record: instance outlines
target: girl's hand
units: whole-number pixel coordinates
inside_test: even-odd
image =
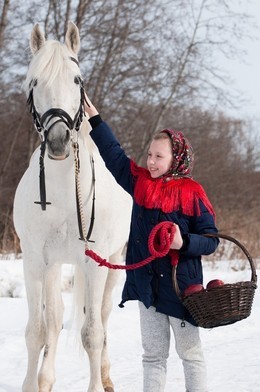
[[[88,97],[86,93],[85,94],[84,106],[85,112],[88,114],[89,118],[90,118],[94,116],[99,114],[97,110]]]
[[[175,224],[174,224],[176,232],[175,230],[175,233],[174,238],[170,247],[172,249],[178,250],[182,247],[183,243],[183,240],[180,232],[179,225]]]

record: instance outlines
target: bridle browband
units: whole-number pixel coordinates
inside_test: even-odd
[[[41,116],[34,105],[33,89],[37,84],[37,79],[32,80],[29,85],[29,94],[27,100],[27,104],[32,115],[34,125],[39,134],[41,139],[39,164],[40,170],[39,178],[40,192],[40,201],[35,201],[35,205],[40,203],[42,210],[46,210],[46,205],[50,204],[52,203],[46,201],[45,173],[44,160],[48,135],[53,126],[60,122],[64,123],[69,130],[78,132],[79,130],[85,114],[84,107],[84,102],[88,103],[85,98],[85,94],[83,80],[78,76],[75,81],[80,87],[80,104],[73,120],[67,112],[60,108],[52,108],[48,110]],[[78,189],[76,186],[76,199],[78,223],[81,240],[93,242],[90,238],[93,228],[95,216],[95,181],[94,160],[92,156],[91,160],[92,166],[92,175],[93,193],[92,208],[90,226],[86,237],[83,237],[82,218],[80,211],[81,206],[79,200]],[[71,61],[75,62],[79,66],[78,61],[73,57],[69,57]],[[50,124],[50,121],[57,117],[57,120]]]

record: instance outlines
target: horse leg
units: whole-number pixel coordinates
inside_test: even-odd
[[[42,296],[43,292],[43,276],[38,265],[35,266],[33,272],[30,267],[34,264],[33,260],[29,262],[24,255],[24,260],[27,260],[24,264],[24,275],[27,294],[28,310],[29,315],[25,335],[26,344],[28,356],[26,376],[23,383],[22,390],[24,392],[34,392],[38,391],[37,371],[38,367],[39,356],[45,340],[45,327],[43,317],[43,300]]]
[[[55,358],[59,334],[62,328],[64,307],[61,294],[61,265],[55,264],[46,271],[45,284],[45,318],[46,328],[44,352],[42,363],[38,376],[39,392],[51,392],[55,379]]]
[[[101,315],[101,311],[104,289],[106,282],[108,272],[107,269],[98,267],[98,266],[90,261],[86,265],[85,278],[86,282],[85,287],[86,287],[85,300],[85,321],[81,331],[82,344],[87,353],[89,358],[90,374],[90,380],[88,390],[88,392],[104,392],[101,376],[101,354],[103,349],[105,336],[104,335],[104,330]]]
[[[101,374],[103,387],[106,392],[114,392],[114,387],[109,375],[110,371],[110,362],[108,353],[107,338],[107,328],[109,316],[111,312],[113,304],[112,298],[113,290],[115,286],[119,276],[120,272],[115,270],[109,270],[105,288],[104,293],[102,307],[102,320],[104,331],[104,344],[102,352],[101,365]],[[118,263],[123,259],[122,252],[121,248],[119,251],[110,257],[109,262],[113,264],[114,263]]]

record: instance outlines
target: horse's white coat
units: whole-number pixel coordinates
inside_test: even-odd
[[[42,211],[40,206],[34,202],[39,200],[39,147],[33,154],[28,168],[21,180],[16,191],[14,203],[14,224],[21,243],[24,263],[24,271],[29,311],[29,316],[26,332],[26,342],[28,353],[28,369],[23,385],[23,392],[50,392],[55,381],[54,361],[58,337],[62,328],[63,308],[60,286],[61,265],[66,262],[79,266],[85,276],[84,298],[85,312],[85,320],[82,330],[82,343],[89,356],[90,372],[89,392],[114,391],[109,375],[109,361],[106,342],[107,321],[111,308],[111,295],[116,279],[116,272],[97,265],[94,261],[86,259],[84,252],[85,245],[79,238],[76,208],[74,158],[70,140],[64,148],[64,154],[70,150],[69,157],[63,160],[50,160],[46,150],[45,163],[45,172],[47,201],[52,203],[46,207],[46,211]],[[84,118],[78,137],[80,156],[80,177],[85,219],[88,227],[90,221],[92,202],[92,176],[90,158],[94,156],[96,183],[96,207],[94,227],[91,238],[96,242],[90,245],[97,253],[115,263],[123,262],[122,251],[128,238],[131,206],[131,199],[117,184],[106,168],[98,152],[89,135],[89,124]],[[78,67],[68,56],[77,57],[80,42],[78,29],[70,22],[64,45],[54,41],[46,41],[38,26],[34,27],[31,38],[31,48],[34,55],[28,71],[25,87],[28,95],[29,84],[32,79],[37,79],[37,84],[34,88],[34,99],[35,105],[40,114],[53,107],[63,109],[73,118],[78,109],[80,100],[79,87],[74,81],[74,77],[80,74]],[[49,139],[59,141],[67,131],[64,123],[50,129]],[[38,370],[39,356],[43,348],[43,359]]]

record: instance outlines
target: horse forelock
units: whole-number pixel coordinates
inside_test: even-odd
[[[28,93],[30,83],[33,79],[37,79],[38,84],[44,84],[50,87],[56,78],[61,78],[65,86],[68,82],[69,69],[75,69],[76,64],[69,59],[71,55],[69,51],[65,45],[53,40],[48,40],[45,44],[34,56],[31,61],[23,87]],[[79,69],[77,74],[80,74]]]

